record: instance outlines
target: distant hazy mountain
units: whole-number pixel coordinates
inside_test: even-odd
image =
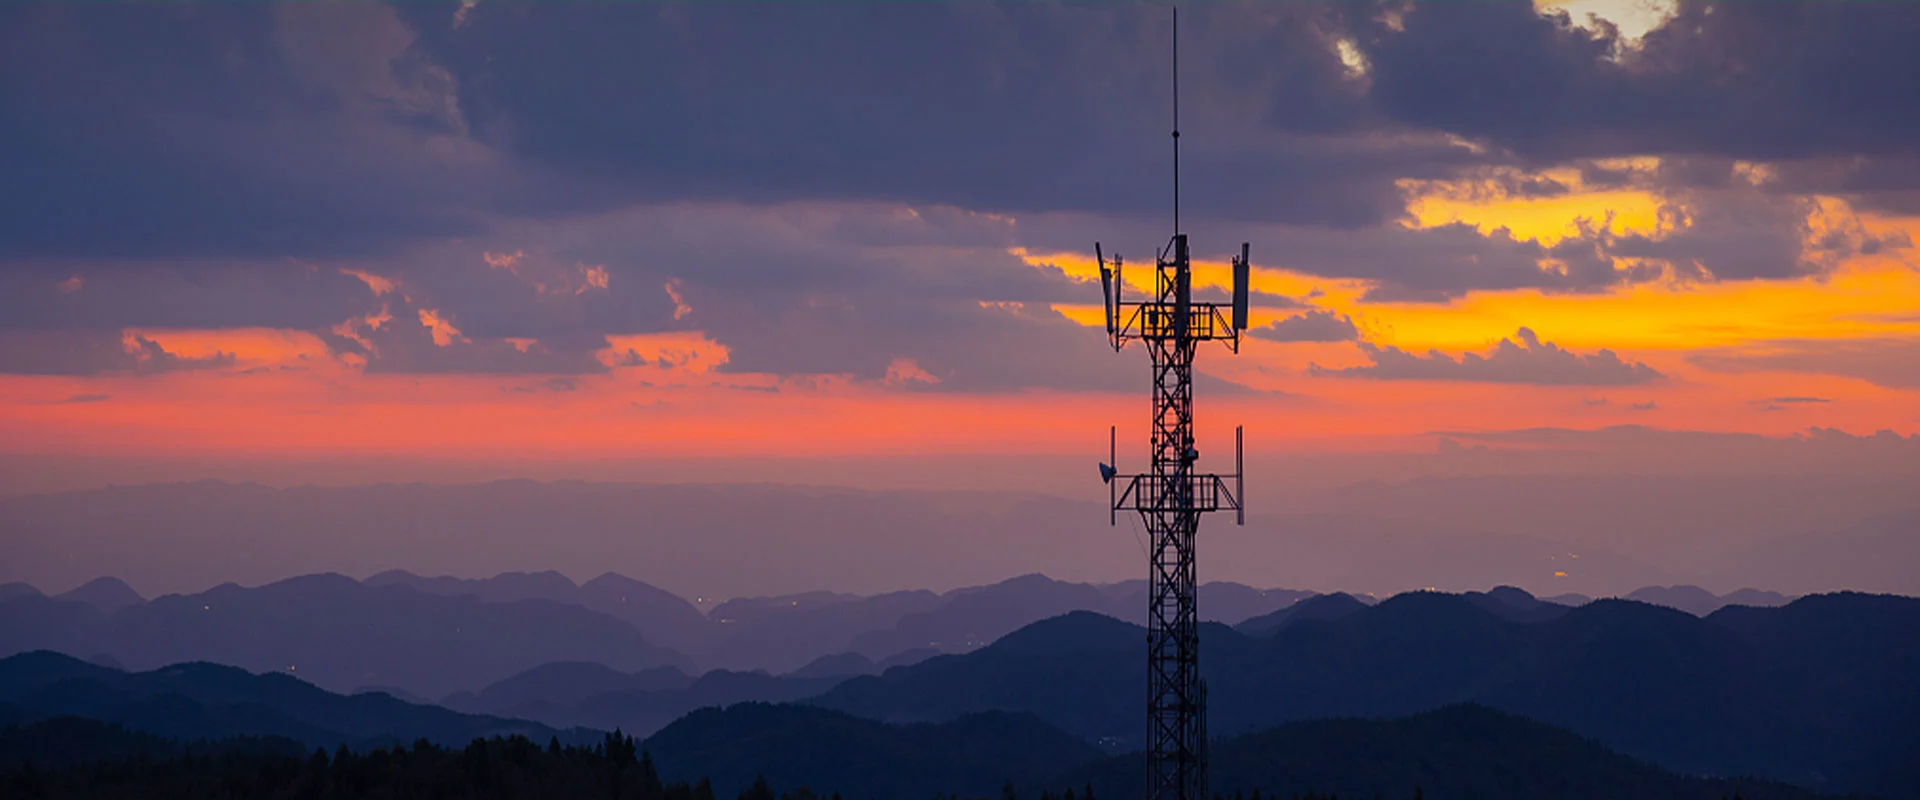
[[[1201,584],[1196,591],[1200,617],[1204,620],[1234,625],[1251,618],[1266,615],[1289,607],[1317,593],[1311,591],[1284,589],[1260,589],[1234,582],[1216,581]],[[1090,610],[1145,625],[1148,605],[1148,585],[1146,580],[1131,580],[1100,587],[1109,600],[1104,608],[1090,607],[1076,610]]]
[[[665,664],[686,665],[683,656],[649,642],[629,624],[580,606],[540,600],[490,604],[471,596],[440,596],[402,585],[371,586],[337,575],[315,575],[248,589],[228,584],[200,594],[166,596],[107,615],[86,604],[31,596],[0,602],[0,655],[45,648],[89,659],[102,654],[134,670],[202,659],[258,671],[283,671],[340,692],[367,685],[387,685],[422,696],[439,697],[460,689],[475,689],[541,664],[556,661],[595,661],[627,672]]]
[[[878,674],[882,671],[874,661],[857,653],[845,653],[833,655],[823,656],[792,672],[788,673],[789,677],[808,678],[831,677],[848,677]]]
[[[1752,800],[1813,800],[1822,794],[1776,782],[1685,777],[1619,754],[1567,730],[1479,706],[1460,705],[1408,717],[1384,720],[1341,719],[1297,722],[1211,744],[1209,789],[1231,797],[1258,789],[1266,797],[1293,797],[1312,792],[1324,797],[1411,799],[1417,790],[1426,800],[1722,800],[1736,796]],[[1127,797],[1136,792],[1145,766],[1137,753],[1099,761],[1071,771],[1051,781],[1056,792],[1092,785],[1096,797]]]
[[[1623,752],[1687,774],[1757,774],[1811,786],[1920,796],[1920,775],[1897,772],[1896,765],[1920,762],[1920,599],[1852,594],[1810,596],[1780,608],[1728,607],[1706,618],[1630,601],[1602,600],[1529,623],[1491,609],[1488,597],[1414,592],[1330,619],[1304,619],[1280,626],[1270,637],[1252,637],[1221,625],[1203,624],[1201,669],[1209,683],[1211,731],[1226,736],[1294,720],[1347,716],[1396,716],[1472,701],[1566,727]],[[1146,677],[1139,655],[1142,628],[1096,615],[1077,612],[1030,626],[980,650],[852,679],[811,703],[892,722],[938,721],[985,709],[1026,710],[1082,737],[1141,747],[1138,692]]]
[[[734,797],[760,774],[776,786],[806,786],[852,798],[931,798],[941,794],[974,797],[996,796],[1005,780],[1029,786],[1102,755],[1098,749],[1027,714],[984,712],[940,724],[893,726],[812,707],[753,703],[693,712],[647,739],[644,745],[667,780],[710,777],[717,797]]]
[[[1592,602],[1593,598],[1589,596],[1577,593],[1564,593],[1556,595],[1538,598],[1542,601],[1572,607],[1576,607]]]
[[[463,485],[391,485],[286,488],[204,481],[0,497],[0,578],[65,589],[102,574],[116,576],[149,593],[191,592],[226,580],[251,585],[326,570],[360,576],[400,567],[425,575],[487,576],[507,570],[552,569],[577,578],[615,571],[689,598],[785,595],[822,587],[862,593],[986,583],[1034,570],[1079,582],[1140,576],[1144,566],[1128,535],[1108,527],[1094,496],[1058,497],[1012,493],[854,491],[779,485],[659,485],[508,481]],[[1384,594],[1428,585],[1454,591],[1505,583],[1545,594],[1613,595],[1643,585],[1699,584],[1718,592],[1749,585],[1796,594],[1845,588],[1919,592],[1912,478],[1903,475],[1704,479],[1638,476],[1500,476],[1380,484],[1258,508],[1244,529],[1223,527],[1208,540],[1204,577],[1245,583]],[[786,670],[847,647],[840,643],[766,669]],[[1243,615],[1233,600],[1202,596],[1202,607]]]
[[[558,731],[526,721],[460,714],[440,707],[413,705],[382,694],[338,695],[283,674],[253,674],[241,669],[205,663],[182,663],[147,672],[130,673],[93,665],[51,652],[33,652],[0,659],[0,703],[12,709],[13,722],[20,723],[66,715],[115,723],[135,731],[178,740],[221,739],[242,736],[272,736],[288,738],[309,747],[362,746],[409,742],[420,737],[446,744],[463,744],[474,737],[520,733],[544,740]]]
[[[1524,623],[1549,621],[1560,617],[1567,612],[1568,607],[1560,604],[1545,602],[1516,587],[1500,586],[1485,592],[1466,592],[1461,595],[1466,601],[1495,616],[1511,621]]]
[[[109,577],[101,577],[65,593],[55,596],[54,600],[85,603],[106,614],[111,614],[123,608],[140,605],[147,601],[120,579]]]
[[[1681,610],[1696,616],[1704,617],[1728,605],[1771,607],[1785,605],[1790,599],[1776,592],[1765,592],[1748,588],[1739,590],[1723,596],[1718,596],[1698,586],[1677,585],[1644,587],[1627,595],[1627,599]]]
[[[736,669],[761,668],[776,672],[792,671],[822,656],[853,651],[855,639],[866,633],[891,630],[903,617],[940,607],[949,600],[931,591],[917,590],[881,594],[867,597],[821,591],[781,596],[738,598],[718,605],[707,614],[716,628],[712,646],[707,652],[713,665]],[[868,656],[878,659],[893,654],[893,650]]]
[[[558,572],[506,572],[487,579],[465,579],[445,576],[426,578],[399,569],[372,575],[363,582],[372,586],[407,584],[420,592],[448,596],[472,596],[486,602],[501,603],[538,600],[582,606],[627,622],[653,642],[682,652],[695,653],[708,646],[710,625],[695,606],[679,596],[611,571],[580,585]]]
[[[924,591],[897,592],[867,597],[827,592],[735,599],[715,607],[708,616],[715,628],[708,663],[736,669],[760,668],[791,673],[825,656],[853,652],[877,664],[912,651],[969,652],[1031,622],[1080,609],[1143,622],[1147,605],[1145,580],[1102,585],[1059,581],[1043,575],[1030,574],[986,585],[960,588],[941,594]],[[1201,615],[1208,619],[1235,621],[1288,606],[1313,593],[1282,589],[1256,589],[1239,584],[1215,582],[1199,587]]]
[[[851,649],[876,661],[909,649],[927,649],[948,653],[969,652],[1032,622],[1074,611],[1091,611],[1112,617],[1144,623],[1148,605],[1145,580],[1102,585],[1058,581],[1039,574],[1029,574],[993,584],[954,590],[944,595],[944,602],[927,610],[903,616],[891,629],[870,631],[854,639]],[[1290,606],[1314,593],[1281,589],[1260,590],[1238,584],[1214,582],[1199,586],[1199,606],[1203,619],[1238,622],[1255,612],[1262,614]]]

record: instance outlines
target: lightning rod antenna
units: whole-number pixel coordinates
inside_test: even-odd
[[[1172,9],[1172,107],[1173,127],[1172,131],[1173,153],[1173,210],[1174,234],[1180,233],[1180,154],[1178,56],[1178,8],[1176,4]]]

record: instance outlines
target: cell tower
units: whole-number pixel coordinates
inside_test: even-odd
[[[1142,474],[1118,475],[1113,428],[1110,432],[1110,457],[1100,470],[1110,489],[1110,524],[1116,524],[1118,511],[1138,512],[1149,537],[1147,800],[1206,800],[1206,686],[1199,676],[1196,595],[1196,536],[1201,512],[1232,511],[1243,525],[1242,429],[1236,428],[1235,473],[1228,475],[1197,472],[1193,420],[1192,363],[1199,342],[1222,341],[1236,354],[1247,319],[1249,264],[1247,243],[1232,263],[1233,293],[1230,313],[1213,302],[1192,302],[1189,241],[1179,226],[1179,148],[1176,11],[1174,21],[1173,145],[1174,149],[1174,234],[1157,256],[1152,299],[1125,301],[1121,256],[1108,262],[1098,242],[1095,247],[1103,285],[1108,337],[1116,351],[1137,340],[1150,352],[1154,385],[1150,437],[1151,472]]]

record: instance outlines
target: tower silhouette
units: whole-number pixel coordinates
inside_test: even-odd
[[[1116,351],[1137,340],[1149,351],[1153,378],[1149,473],[1124,475],[1118,474],[1114,433],[1110,428],[1110,457],[1100,470],[1110,489],[1110,525],[1121,510],[1139,513],[1149,539],[1147,800],[1202,800],[1206,799],[1206,688],[1198,669],[1196,538],[1201,513],[1230,510],[1243,525],[1242,431],[1236,427],[1236,464],[1232,475],[1196,472],[1199,453],[1194,440],[1192,365],[1198,343],[1221,340],[1236,354],[1247,319],[1249,265],[1247,243],[1232,261],[1233,293],[1231,308],[1192,301],[1190,249],[1179,222],[1178,38],[1176,10],[1174,20],[1174,234],[1157,255],[1151,300],[1125,301],[1121,256],[1108,262],[1099,243],[1095,245],[1103,286],[1107,334]]]

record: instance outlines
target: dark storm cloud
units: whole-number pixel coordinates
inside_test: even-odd
[[[1169,86],[1166,9],[1141,5],[923,4],[820,5],[480,4],[457,26],[445,7],[407,6],[424,52],[459,80],[461,108],[477,137],[527,159],[585,176],[617,176],[631,199],[696,198],[763,201],[797,198],[864,198],[1008,211],[1075,209],[1105,212],[1160,211],[1169,203]],[[1353,226],[1385,221],[1401,208],[1393,179],[1475,160],[1467,149],[1416,132],[1366,137],[1375,116],[1323,33],[1334,21],[1325,7],[1295,6],[1203,6],[1188,10],[1182,123],[1188,135],[1186,179],[1213,189],[1189,206],[1195,214]]]
[[[1682,2],[1675,17],[1632,45],[1608,30],[1590,31],[1564,16],[1536,14],[1527,3],[1439,3],[1405,6],[1404,13],[1382,14],[1380,6],[1346,6],[1348,19],[1365,32],[1357,37],[1373,68],[1371,98],[1381,112],[1409,125],[1441,129],[1496,145],[1535,165],[1606,156],[1659,155],[1775,163],[1782,177],[1775,190],[1847,195],[1864,207],[1909,212],[1920,208],[1920,107],[1911,102],[1920,89],[1920,8],[1910,3],[1744,2]]]
[[[9,4],[0,8],[0,187],[0,257],[114,256],[145,259],[191,255],[322,255],[361,252],[397,240],[475,232],[479,222],[459,198],[499,190],[505,176],[489,173],[477,148],[460,148],[448,131],[425,125],[440,88],[388,65],[407,35],[382,7]]]
[[[660,201],[888,200],[999,211],[1163,209],[1169,181],[1165,15],[1162,8],[889,4],[835,6],[479,5],[455,27],[455,5],[13,5],[0,10],[0,212],[0,257],[287,255],[313,258],[374,252],[417,239],[478,234],[497,216],[537,217]],[[1396,177],[1438,177],[1475,156],[1435,134],[1366,135],[1374,115],[1321,32],[1332,24],[1325,10],[1307,6],[1198,8],[1188,14],[1187,174],[1218,189],[1191,204],[1195,213],[1349,226],[1379,223],[1400,211]]]
[[[1281,342],[1329,342],[1352,341],[1358,339],[1358,332],[1350,317],[1329,311],[1312,310],[1305,313],[1288,317],[1250,329],[1246,332],[1252,337]]]
[[[115,331],[0,331],[0,373],[16,374],[80,376],[110,374],[149,375],[188,370],[230,367],[236,362],[235,356],[226,352],[202,357],[186,357],[168,351],[157,342],[139,335],[123,335]]]
[[[1920,121],[1913,97],[1920,94],[1920,9],[1904,3],[1682,3],[1674,19],[1647,34],[1638,48],[1628,48],[1611,32],[1578,28],[1564,15],[1538,15],[1527,3],[1426,3],[1395,16],[1401,29],[1393,30],[1384,17],[1368,20],[1360,43],[1372,67],[1373,95],[1385,112],[1407,122],[1486,139],[1542,163],[1582,157],[1688,153],[1767,161],[1834,155],[1920,155],[1920,142],[1910,135]],[[1366,17],[1369,9],[1348,6],[1349,18]]]
[[[211,328],[254,327],[309,329],[331,325],[365,304],[368,293],[364,283],[333,268],[279,259],[259,261],[132,263],[124,262],[61,263],[58,271],[29,265],[18,268],[0,267],[0,329],[84,329],[117,331],[123,328]]]
[[[1386,380],[1423,380],[1587,386],[1644,384],[1665,378],[1663,374],[1642,363],[1624,360],[1611,351],[1603,349],[1585,356],[1540,340],[1532,330],[1522,327],[1517,334],[1518,342],[1503,338],[1487,356],[1468,352],[1457,358],[1435,350],[1423,356],[1391,347],[1362,342],[1360,346],[1374,363],[1364,366],[1336,369],[1311,366],[1308,373],[1317,377],[1350,377]]]

